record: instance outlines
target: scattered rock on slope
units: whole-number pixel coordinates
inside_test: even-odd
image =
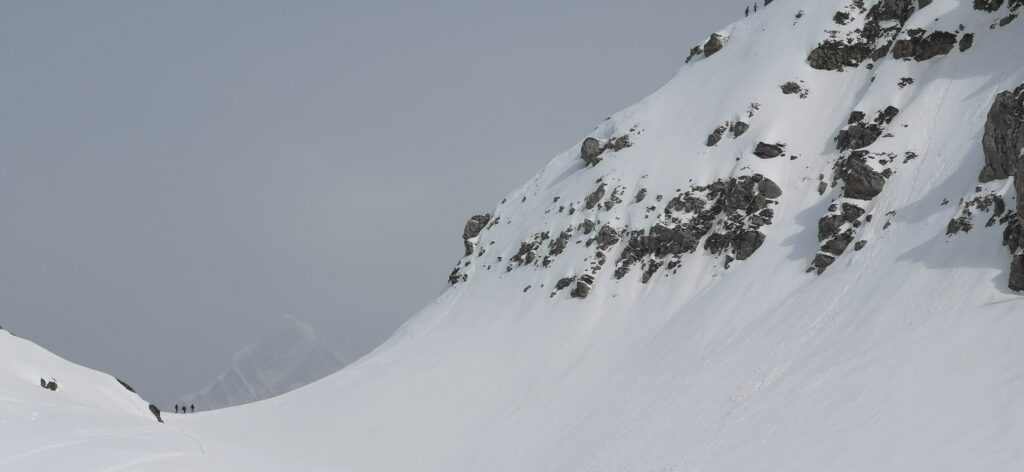
[[[158,421],[158,422],[163,423],[163,421],[161,417],[161,412],[159,408],[152,404],[150,404],[148,408]]]
[[[711,35],[707,42],[703,46],[705,57],[710,57],[724,48],[725,45],[724,38],[720,35],[716,33]]]
[[[842,37],[837,37],[833,34],[811,51],[808,57],[808,64],[813,68],[821,70],[842,71],[848,67],[857,67],[868,59],[879,60],[888,54],[894,40],[915,10],[914,0],[879,0],[866,13],[864,26]],[[858,0],[853,3],[863,9],[864,1]]]
[[[590,137],[586,138],[581,146],[581,158],[587,165],[594,166],[602,161],[602,154],[606,151],[611,150],[616,152],[632,146],[632,142],[629,134],[612,138],[606,142]]]
[[[471,256],[474,250],[474,244],[472,240],[478,237],[481,232],[486,226],[491,219],[491,214],[485,214],[483,215],[475,215],[468,220],[464,228],[463,237],[465,249],[465,256]]]
[[[924,37],[925,30],[915,29],[908,31],[908,38],[897,40],[891,49],[894,59],[913,60],[920,62],[928,60],[938,56],[945,55],[952,51],[957,44],[957,34],[943,31],[936,31]]]
[[[771,144],[760,142],[755,146],[754,155],[762,159],[770,159],[775,158],[783,154],[785,145],[781,144]]]
[[[870,200],[877,196],[883,189],[887,178],[885,174],[874,171],[867,162],[868,153],[864,151],[855,151],[845,159],[839,170],[839,175],[844,183],[844,197],[862,200]]]

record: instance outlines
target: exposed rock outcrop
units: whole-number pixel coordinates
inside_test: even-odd
[[[478,237],[481,232],[487,225],[491,218],[491,214],[484,214],[482,215],[476,215],[470,218],[465,225],[462,237],[464,241],[465,251],[465,256],[469,256],[473,254],[475,246],[472,240]]]
[[[843,193],[844,197],[862,200],[870,200],[874,198],[883,190],[887,177],[884,173],[874,171],[867,161],[868,153],[864,151],[855,151],[847,157],[839,169],[839,176],[845,184]]]
[[[775,158],[783,154],[785,146],[784,144],[770,144],[762,142],[759,142],[756,146],[753,152],[754,155],[762,159],[770,159]]]
[[[848,126],[836,136],[837,150],[852,150],[861,149],[874,143],[882,136],[887,125],[891,123],[899,113],[900,109],[890,106],[883,110],[879,111],[872,122],[865,122],[865,113],[858,111],[852,112],[848,120]]]
[[[592,137],[585,138],[581,146],[581,158],[587,165],[594,166],[602,161],[602,155],[609,150],[616,152],[629,147],[633,144],[628,134],[617,137],[613,137],[607,141],[602,141]]]
[[[114,379],[127,390],[133,393],[136,393],[134,389],[128,384],[120,379],[116,378]]]
[[[821,43],[808,55],[808,64],[813,68],[821,70],[841,71],[848,67],[857,67],[869,59],[878,60],[887,55],[896,37],[915,10],[914,0],[881,0],[872,6],[864,17],[864,25],[843,37],[832,36]],[[856,2],[848,8],[854,11],[863,8],[863,2]]]
[[[703,50],[706,57],[710,57],[725,47],[725,41],[724,37],[716,33],[711,35],[707,42],[703,46]]]
[[[897,40],[891,49],[894,59],[913,60],[920,62],[928,60],[938,56],[945,55],[952,51],[958,44],[957,34],[943,31],[935,31],[925,37],[925,31],[920,29],[908,30],[908,38]]]
[[[163,421],[161,417],[161,412],[159,408],[152,404],[151,403],[148,407],[150,411],[158,421],[158,422],[163,423]]]
[[[589,136],[583,142],[581,148],[581,158],[589,165],[596,165],[601,161],[600,156],[604,149],[603,144],[598,140]]]
[[[985,182],[1007,178],[1016,174],[1017,162],[1024,148],[1024,83],[1014,91],[1005,91],[997,95],[995,101],[988,114],[982,143],[985,157],[985,166],[982,171],[979,178],[981,182]]]
[[[584,274],[575,280],[575,285],[570,294],[571,298],[581,299],[585,299],[590,293],[595,279],[591,274]]]
[[[809,95],[809,90],[800,83],[794,81],[790,81],[781,85],[780,88],[783,94],[790,95],[796,94],[801,98],[807,98]]]
[[[1019,254],[1012,257],[1009,284],[1009,289],[1016,291],[1024,291],[1024,255]]]
[[[770,206],[777,204],[776,199],[782,196],[782,190],[776,183],[759,174],[714,182],[706,186],[696,186],[669,201],[659,222],[646,230],[633,230],[628,233],[626,244],[616,263],[615,277],[621,280],[637,262],[643,265],[642,281],[646,282],[659,268],[676,266],[680,257],[697,250],[705,236],[704,248],[713,254],[726,256],[726,264],[734,260],[746,260],[764,243],[766,236],[760,229],[771,224],[774,213]],[[672,258],[671,262],[664,264],[664,258]]]
[[[965,52],[973,46],[974,40],[974,34],[969,33],[962,36],[959,42],[959,48],[960,52]]]
[[[586,210],[589,210],[594,208],[604,198],[606,190],[606,185],[602,182],[592,193],[587,196],[584,202]]]

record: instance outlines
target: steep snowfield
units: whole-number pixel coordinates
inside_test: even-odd
[[[346,364],[318,338],[312,328],[293,317],[287,316],[277,323],[257,342],[244,348],[235,354],[233,363],[209,385],[197,392],[181,397],[181,404],[194,405],[200,410],[209,410],[241,405],[277,396],[299,388],[340,370]]]
[[[167,420],[204,446],[198,458],[183,444],[141,445],[134,459],[158,470],[555,471],[910,470],[1023,470],[1024,458],[1024,296],[1007,289],[1011,257],[1001,240],[1006,221],[985,226],[991,211],[975,210],[973,231],[947,236],[948,223],[964,211],[960,201],[995,191],[1011,210],[1017,206],[1012,178],[979,184],[986,117],[997,95],[1024,83],[1024,19],[998,24],[1018,2],[980,2],[1000,6],[994,13],[976,11],[972,1],[934,0],[904,23],[883,20],[911,45],[908,30],[952,32],[958,42],[973,33],[973,47],[918,61],[886,57],[833,71],[810,68],[808,54],[835,31],[839,39],[864,26],[867,9],[847,8],[849,0],[776,0],[768,8],[719,32],[726,46],[709,58],[697,53],[672,81],[647,99],[600,124],[590,137],[607,140],[628,134],[632,146],[604,151],[594,167],[582,161],[580,147],[571,148],[497,207],[481,232],[467,231],[469,256],[459,263],[454,285],[371,355],[322,381],[266,402]],[[685,193],[708,200],[708,191],[694,188],[757,173],[777,184],[782,196],[749,204],[773,210],[754,224],[752,212],[708,210],[710,229],[692,249],[678,230],[691,222],[691,210],[664,210]],[[838,151],[835,138],[850,125],[852,111],[863,111],[865,124],[889,106],[900,109],[871,144],[865,167],[887,175],[880,193],[869,200],[848,198],[857,176],[851,150]],[[706,245],[709,237],[734,231],[763,235],[763,244],[731,246],[716,256]],[[819,247],[847,233],[865,245],[849,247],[819,275]],[[819,240],[819,222],[845,203],[864,210]],[[742,119],[750,127],[737,138],[731,130],[712,148],[705,142],[717,126]],[[785,155],[765,160],[752,154],[758,143],[785,143]],[[614,276],[626,247],[641,257],[619,281]],[[635,236],[670,253],[654,254],[626,244]],[[644,239],[658,222],[671,230],[664,240]],[[583,275],[593,275],[586,298],[575,298]],[[552,256],[551,245],[563,231],[568,233],[562,253]],[[607,187],[591,210],[585,206],[601,180]],[[792,81],[808,93],[783,94],[779,86]],[[848,25],[836,25],[836,11],[853,11]],[[24,432],[4,427],[3,442]],[[119,466],[123,460],[110,454],[107,466]],[[574,276],[560,291],[555,284]]]

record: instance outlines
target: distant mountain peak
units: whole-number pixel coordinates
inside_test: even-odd
[[[198,409],[206,410],[230,407],[274,397],[309,384],[341,369],[347,364],[320,340],[313,328],[293,316],[286,315],[272,325],[260,340],[241,349],[234,354],[232,362],[211,384],[196,392],[180,397],[183,403],[196,405]]]

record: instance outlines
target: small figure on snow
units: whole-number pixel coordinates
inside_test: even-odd
[[[179,411],[179,406],[176,404],[175,403],[174,410],[175,408],[175,410],[176,415]]]
[[[195,409],[194,403],[190,405],[191,413],[194,413]]]

